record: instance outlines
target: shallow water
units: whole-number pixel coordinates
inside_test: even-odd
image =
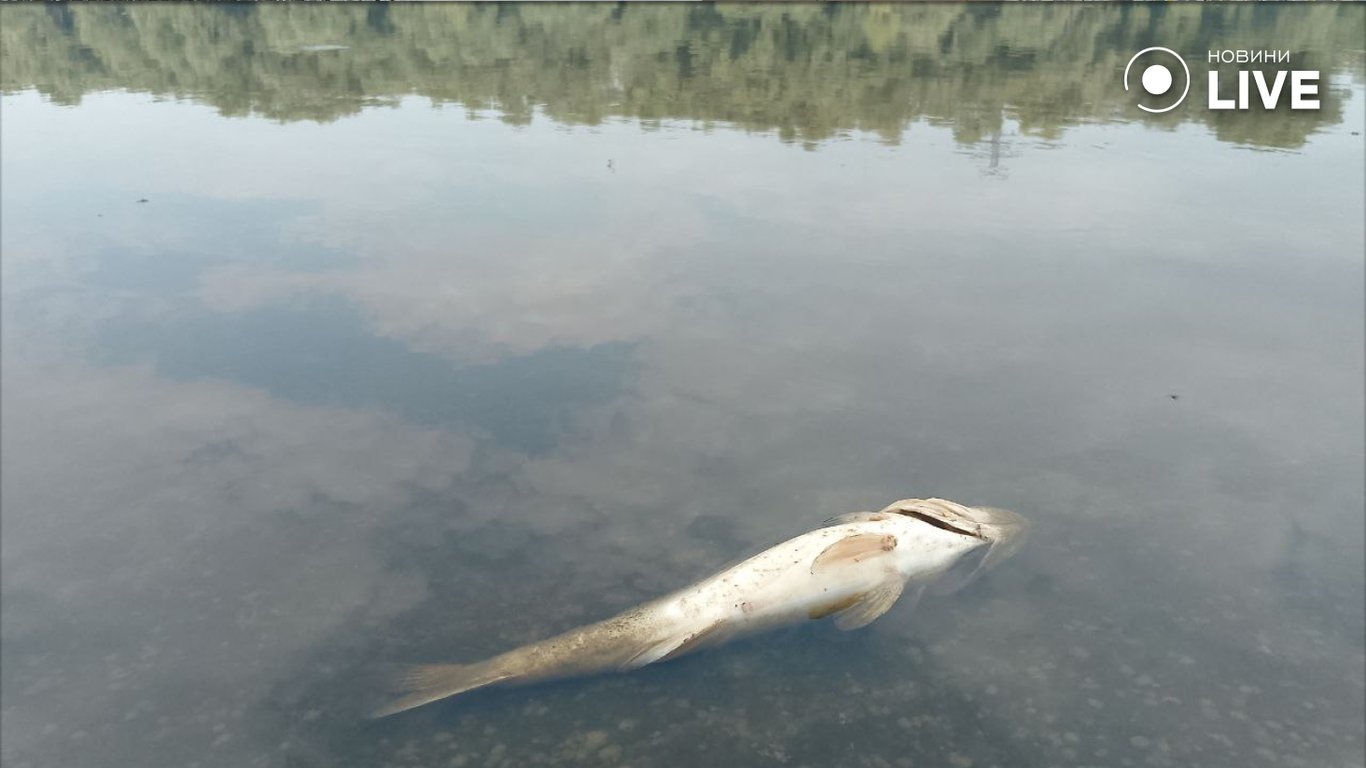
[[[287,8],[7,7],[2,9],[3,491],[0,754],[10,766],[225,765],[1355,766],[1363,761],[1364,595],[1363,64],[1363,7],[590,7]],[[1027,548],[970,589],[846,634],[814,623],[627,675],[480,693],[377,722],[361,721],[389,664],[477,659],[634,605],[839,513],[926,495],[1016,509],[1036,523]],[[1149,44],[1184,50],[1286,48],[1328,80],[1321,112],[1140,116],[1116,81],[1129,54]]]

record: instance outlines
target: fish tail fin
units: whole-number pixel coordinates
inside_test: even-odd
[[[370,714],[370,718],[380,718],[493,684],[514,676],[499,670],[490,660],[467,665],[453,664],[418,665],[410,667],[395,677],[395,691],[405,695],[375,710]]]

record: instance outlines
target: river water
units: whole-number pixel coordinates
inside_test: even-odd
[[[1366,384],[1362,6],[1057,7],[579,6],[402,8],[57,6],[0,8],[3,292],[3,579],[0,591],[0,752],[7,766],[1291,766],[1349,768],[1364,760],[1363,388]],[[965,592],[893,611],[858,633],[812,623],[634,673],[479,693],[376,722],[362,719],[392,664],[481,658],[627,608],[836,515],[914,495],[1013,508],[1035,522],[1028,546]],[[1212,113],[1203,107],[1207,50],[1290,49],[1296,67],[1322,71],[1322,109]],[[1139,112],[1119,80],[1128,57],[1151,44],[1186,54],[1196,78],[1190,103],[1157,117]]]

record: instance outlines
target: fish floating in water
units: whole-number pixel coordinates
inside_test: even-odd
[[[527,683],[603,672],[632,670],[762,630],[830,616],[843,631],[867,626],[900,599],[913,605],[928,588],[940,594],[955,591],[1014,552],[1023,541],[1028,525],[1024,518],[1004,509],[965,506],[941,499],[910,499],[895,502],[878,512],[855,512],[827,520],[825,526],[785,541],[697,583],[609,618],[472,664],[416,665],[399,679],[400,698],[372,713],[372,717],[383,717],[486,686]]]

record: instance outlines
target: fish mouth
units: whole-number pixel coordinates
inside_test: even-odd
[[[913,518],[940,529],[980,539],[986,540],[987,536],[982,531],[980,525],[969,526],[940,517],[915,508],[905,508],[892,511]]]
[[[986,540],[996,540],[1016,537],[1028,529],[1029,523],[1024,517],[1012,511],[994,507],[971,507],[942,499],[933,498],[929,499],[907,499],[894,502],[881,511],[885,514],[899,514],[920,520],[935,527]]]
[[[985,540],[989,538],[989,530],[984,530],[983,523],[973,512],[971,508],[943,499],[933,498],[929,499],[907,499],[895,502],[881,511],[885,513],[891,513],[911,517],[937,528]]]
[[[1010,510],[992,507],[968,507],[984,528],[991,531],[991,546],[982,565],[983,570],[990,569],[1012,555],[1022,547],[1028,537],[1031,524],[1026,518]]]
[[[995,538],[1014,538],[1026,535],[1030,527],[1030,522],[1025,518],[1017,513],[1007,509],[992,507],[964,507],[970,516],[979,524],[985,528],[995,531]]]
[[[906,499],[889,504],[882,512],[899,514],[914,518],[937,528],[979,539],[991,543],[991,560],[995,563],[1010,555],[1022,545],[1030,526],[1029,520],[1010,510],[993,507],[971,507],[942,499],[932,498],[928,499]]]
[[[963,567],[955,568],[938,588],[939,592],[951,592],[961,588],[1015,553],[1024,544],[1031,523],[1014,511],[993,507],[970,507],[942,499],[905,499],[889,505],[882,512],[908,516],[938,528],[978,539],[986,544],[971,560],[964,560]]]

